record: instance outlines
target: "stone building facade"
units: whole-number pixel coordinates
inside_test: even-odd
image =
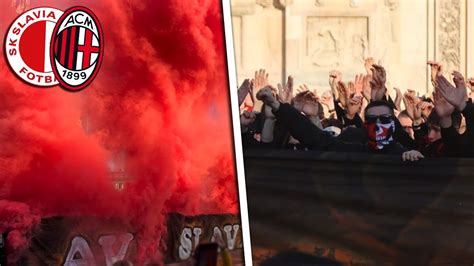
[[[426,61],[431,60],[440,61],[445,67],[446,73],[457,70],[468,76],[474,76],[474,0],[231,0],[234,43],[237,68],[238,81],[251,77],[256,69],[265,68],[270,74],[269,81],[273,84],[282,82],[288,74],[294,75],[296,84],[306,84],[320,93],[328,89],[328,72],[334,68],[343,72],[343,79],[347,81],[354,78],[355,74],[364,72],[363,59],[369,56],[374,58],[387,69],[389,89],[395,86],[402,90],[413,89],[422,95],[432,90]]]

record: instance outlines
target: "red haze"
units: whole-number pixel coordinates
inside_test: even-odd
[[[16,230],[8,244],[13,249],[18,250],[27,243],[28,232],[41,217],[53,215],[121,216],[124,221],[136,227],[139,241],[139,260],[158,256],[159,240],[164,232],[164,213],[179,212],[185,214],[205,214],[236,213],[238,209],[232,150],[228,93],[220,2],[216,0],[196,1],[159,1],[107,0],[80,2],[93,10],[101,22],[105,38],[105,51],[103,64],[97,77],[90,86],[80,93],[68,93],[57,87],[49,89],[38,89],[21,82],[6,65],[4,56],[0,61],[0,206],[0,215],[0,230]],[[121,153],[126,155],[119,166],[125,169],[131,181],[122,193],[113,190],[107,162]],[[8,0],[0,4],[2,11],[0,29],[4,34],[16,15]],[[41,5],[64,9],[70,6],[70,1],[44,1]],[[20,215],[22,225],[10,225],[9,218]],[[36,1],[32,1],[32,8],[38,5]]]

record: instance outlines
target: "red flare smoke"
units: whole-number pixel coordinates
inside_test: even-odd
[[[37,89],[22,82],[8,69],[4,56],[0,61],[0,197],[0,214],[6,208],[8,215],[0,215],[0,230],[17,230],[13,237],[16,243],[27,240],[27,233],[40,217],[51,215],[75,215],[116,216],[134,225],[139,235],[139,261],[155,255],[164,227],[164,213],[179,212],[185,214],[237,213],[236,181],[233,164],[228,94],[220,3],[216,0],[196,1],[175,0],[159,1],[107,0],[80,2],[95,12],[102,24],[105,40],[104,61],[97,77],[90,86],[80,93],[71,94],[56,87],[49,89]],[[125,169],[130,182],[122,193],[114,191],[107,163],[123,154],[123,160],[114,163]],[[0,32],[4,33],[17,15],[7,0],[0,4],[1,11]],[[32,1],[32,6],[53,6],[64,10],[70,6],[70,1]],[[12,226],[8,221],[16,215],[27,218],[18,220],[21,225]],[[9,246],[21,247],[9,240]]]

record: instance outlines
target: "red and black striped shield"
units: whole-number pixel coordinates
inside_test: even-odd
[[[66,29],[59,34],[55,41],[54,48],[55,59],[63,66],[71,70],[83,70],[92,66],[96,62],[100,52],[99,40],[92,31],[86,28],[77,26],[73,26]]]
[[[69,91],[78,91],[83,89],[89,85],[98,73],[102,59],[104,46],[103,33],[99,21],[92,11],[84,7],[74,7],[65,11],[57,23],[53,33],[53,39],[51,43],[51,64],[53,69],[61,87]]]

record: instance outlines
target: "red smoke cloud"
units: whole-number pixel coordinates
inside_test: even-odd
[[[159,1],[107,0],[103,1],[84,1],[80,3],[94,11],[101,22],[105,38],[105,53],[101,70],[91,86],[79,93],[68,93],[57,87],[50,89],[39,89],[23,84],[6,65],[5,58],[0,59],[0,200],[0,208],[7,208],[10,214],[28,218],[15,237],[28,237],[27,233],[40,217],[52,215],[73,215],[116,216],[133,225],[139,234],[139,261],[154,255],[159,245],[159,239],[164,232],[164,213],[177,212],[185,214],[237,213],[236,181],[233,164],[228,94],[220,3],[216,0],[196,1]],[[107,162],[118,154],[126,154],[118,167],[123,167],[132,182],[120,193],[113,189]],[[6,1],[0,4],[2,10],[0,29],[4,34],[16,15],[15,9]],[[53,6],[63,10],[70,6],[70,1],[32,1],[31,8],[38,6]],[[9,216],[0,215],[0,230],[15,230],[8,222]]]
[[[0,221],[0,232],[10,231],[7,239],[10,256],[9,257],[10,260],[15,261],[19,259],[19,255],[23,250],[27,244],[27,238],[32,227],[39,222],[40,218],[39,216],[31,213],[29,206],[23,203],[11,202],[4,200],[0,200]]]

